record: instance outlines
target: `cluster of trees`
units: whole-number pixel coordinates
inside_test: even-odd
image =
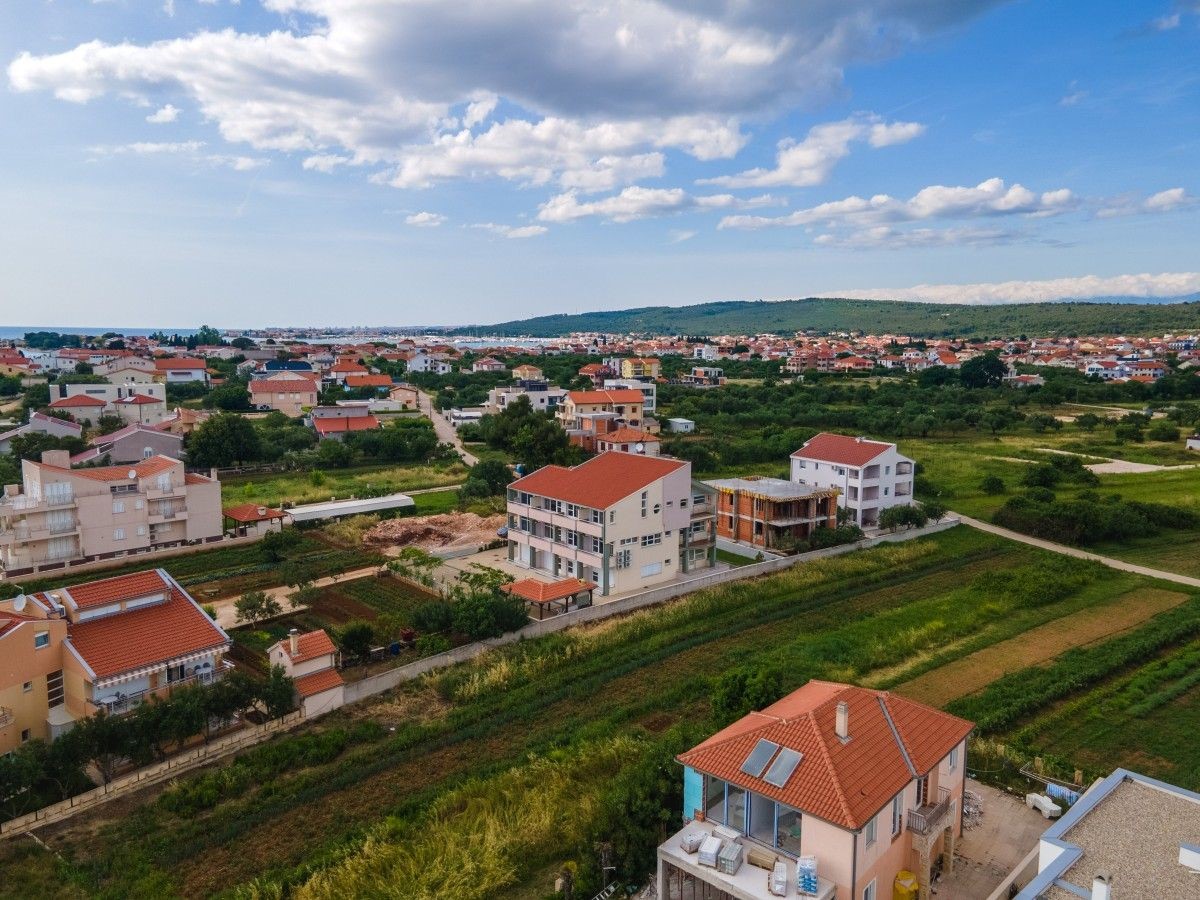
[[[280,667],[273,668],[268,678],[257,682],[237,670],[211,684],[184,685],[167,698],[153,698],[122,717],[102,712],[80,719],[72,729],[50,744],[37,739],[24,744],[11,754],[0,757],[0,810],[8,819],[92,787],[83,770],[90,764],[108,784],[123,764],[143,765],[165,758],[168,752],[199,735],[207,741],[215,730],[253,709],[264,709],[272,718],[287,714],[294,706],[293,684]]]
[[[1125,500],[1118,495],[1102,496],[1094,491],[1086,490],[1071,498],[1058,498],[1049,488],[1031,487],[1021,494],[1010,498],[993,516],[993,521],[998,525],[1035,536],[1076,545],[1091,545],[1111,540],[1123,540],[1160,533],[1165,529],[1192,529],[1200,527],[1200,515],[1188,509],[1172,505]]]
[[[459,490],[460,500],[464,501],[505,495],[507,487],[512,481],[514,477],[508,465],[500,459],[480,460],[471,468],[466,481]]]
[[[550,415],[535,411],[527,397],[520,397],[498,414],[484,416],[477,425],[465,427],[459,431],[464,440],[479,440],[496,449],[504,450],[524,464],[527,470],[535,470],[548,464],[573,465],[583,460],[583,451],[570,443],[566,433]]]
[[[927,524],[931,517],[928,510],[928,506],[934,506],[939,518],[944,517],[946,513],[946,507],[931,501],[923,506],[907,505],[889,507],[881,511],[878,517],[879,526],[894,532],[901,528],[919,528]]]

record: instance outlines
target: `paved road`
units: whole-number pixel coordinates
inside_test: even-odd
[[[465,450],[464,446],[457,432],[453,427],[438,411],[433,408],[432,400],[428,394],[422,391],[418,391],[418,411],[425,413],[433,423],[439,441],[451,444],[458,450],[465,464],[473,467],[478,461],[477,457]]]
[[[960,513],[956,513],[962,523],[974,528],[1012,540],[1068,556],[1095,561],[1114,569],[1172,582],[1192,587],[1200,587],[1200,578],[1188,576],[1138,565],[1114,558],[1099,555],[1065,545],[1030,536],[969,517]]]

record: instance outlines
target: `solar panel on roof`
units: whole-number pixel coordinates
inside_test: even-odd
[[[779,745],[761,737],[741,767],[741,771],[753,777],[760,777],[767,764],[778,749]]]
[[[787,782],[802,759],[802,754],[797,751],[784,748],[779,754],[763,778],[767,783],[777,787],[783,787]]]

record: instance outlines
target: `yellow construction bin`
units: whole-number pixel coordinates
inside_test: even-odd
[[[919,892],[919,885],[917,877],[912,871],[902,870],[896,874],[893,889],[893,900],[918,900]]]

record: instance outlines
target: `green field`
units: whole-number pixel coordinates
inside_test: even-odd
[[[316,472],[291,472],[263,475],[232,476],[222,481],[222,501],[225,506],[252,503],[278,507],[285,503],[294,504],[310,503],[356,496],[372,496],[388,493],[459,484],[466,479],[467,469],[460,462],[447,463],[388,466],[373,466],[333,469]]]
[[[201,896],[249,885],[236,896],[354,896],[379,883],[403,884],[405,897],[446,896],[420,872],[448,873],[435,859],[462,860],[463,847],[474,848],[478,878],[461,897],[539,896],[548,867],[573,856],[581,833],[603,821],[604,799],[625,773],[658,753],[674,754],[709,725],[709,694],[720,675],[732,669],[775,669],[788,690],[815,676],[886,685],[902,682],[1022,633],[1156,584],[959,528],[929,538],[818,561],[772,576],[703,591],[666,605],[493,651],[480,658],[319,722],[319,732],[366,719],[396,731],[344,749],[333,760],[294,761],[252,784],[215,781],[198,809],[153,802],[72,821],[43,835],[68,860],[47,896]],[[15,896],[47,862],[32,851],[0,848],[0,866],[17,869],[0,887],[0,897]],[[1132,748],[1113,743],[1082,765],[1100,768],[1138,762]],[[1196,607],[1194,600],[1153,617],[1135,629],[1182,627],[1181,646],[1192,640],[1177,620]],[[616,745],[625,761],[617,772],[600,765],[610,777],[593,780],[574,761],[606,758]],[[575,814],[567,831],[552,827],[567,797]],[[543,778],[529,782],[532,759],[544,760]],[[1073,760],[1070,742],[1052,751]],[[1045,696],[1034,713],[1063,699]],[[365,587],[362,603],[378,602]],[[1157,645],[1166,659],[1174,644]]]

